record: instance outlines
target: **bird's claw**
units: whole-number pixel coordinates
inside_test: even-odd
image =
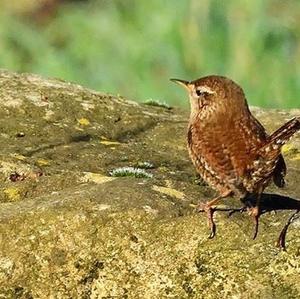
[[[208,223],[210,230],[210,234],[208,238],[211,239],[215,237],[216,231],[216,225],[213,219],[213,215],[215,211],[215,209],[211,207],[209,207],[206,212],[207,213]]]
[[[253,240],[255,240],[258,234],[259,224],[259,220],[260,214],[261,214],[258,206],[256,206],[254,207],[248,208],[248,212],[251,217],[253,218],[255,226],[254,231]]]
[[[285,241],[288,228],[293,221],[297,218],[299,217],[295,216],[300,212],[300,210],[296,210],[295,213],[292,214],[283,228],[277,240],[276,245],[279,248],[285,251],[286,250]]]
[[[200,203],[196,208],[197,212],[206,212],[207,216],[208,225],[210,229],[210,233],[208,237],[210,239],[214,238],[216,234],[216,225],[213,219],[214,211],[215,213],[215,208],[211,207],[204,203]]]
[[[255,240],[258,234],[259,222],[259,216],[254,216],[255,227],[254,230],[254,234],[252,239]]]
[[[289,225],[287,223],[283,228],[277,240],[276,245],[278,248],[284,251],[286,250],[285,242],[287,230]]]

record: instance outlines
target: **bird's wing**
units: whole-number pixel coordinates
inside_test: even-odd
[[[243,184],[243,179],[246,174],[249,161],[254,159],[254,149],[262,145],[265,141],[265,132],[255,125],[257,124],[249,117],[246,122],[244,118],[232,122],[228,121],[222,124],[218,123],[212,124],[203,128],[197,128],[197,124],[193,130],[193,152],[208,164],[211,171],[219,180],[229,186],[233,192],[242,194],[246,192],[245,186]]]
[[[286,166],[283,156],[280,154],[274,170],[273,180],[276,186],[280,188],[282,188],[285,186],[285,182],[284,178],[286,174],[287,169]],[[264,128],[260,122],[252,115],[251,116],[251,123],[252,121],[254,131],[255,131],[260,135],[260,139],[266,141],[268,137],[268,136]]]
[[[281,149],[284,144],[300,129],[300,118],[293,118],[282,126],[268,137],[266,141],[262,147],[257,151],[258,155],[257,159],[254,162],[253,173],[257,180],[267,177],[273,174],[273,180],[275,184],[279,187],[283,187],[285,183],[284,181],[284,177],[286,173],[286,166],[283,158],[281,154]]]

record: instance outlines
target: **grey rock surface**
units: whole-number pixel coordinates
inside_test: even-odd
[[[287,233],[287,252],[278,250],[273,244],[291,211],[281,211],[262,215],[259,237],[252,241],[253,223],[247,214],[235,214],[229,218],[223,213],[216,213],[218,229],[216,238],[212,240],[207,239],[208,232],[205,215],[195,213],[194,208],[198,201],[205,201],[214,196],[214,192],[197,178],[187,154],[185,139],[188,111],[136,104],[119,97],[97,92],[56,79],[46,79],[30,74],[17,74],[2,70],[0,74],[0,282],[0,298],[241,298],[300,298],[300,222],[295,220]],[[300,199],[300,139],[298,134],[283,150],[288,166],[287,187],[281,191],[272,186],[267,190]],[[293,116],[300,116],[300,110],[267,110],[252,108],[255,114],[271,132]],[[134,167],[145,165],[147,161],[154,166],[146,170],[153,178],[109,177],[109,172],[118,167]],[[241,205],[237,199],[224,200],[224,205]]]

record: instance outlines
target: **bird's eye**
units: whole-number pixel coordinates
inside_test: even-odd
[[[196,89],[196,93],[198,97],[199,95],[199,97],[205,94],[206,92],[199,89]]]
[[[198,86],[195,90],[195,92],[198,97],[201,97],[206,96],[204,97],[214,94],[216,94],[216,92],[209,87],[207,86]]]

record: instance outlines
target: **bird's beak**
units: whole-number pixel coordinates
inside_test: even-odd
[[[190,89],[191,85],[189,81],[178,79],[171,79],[169,80],[183,87],[187,90],[190,91]]]

